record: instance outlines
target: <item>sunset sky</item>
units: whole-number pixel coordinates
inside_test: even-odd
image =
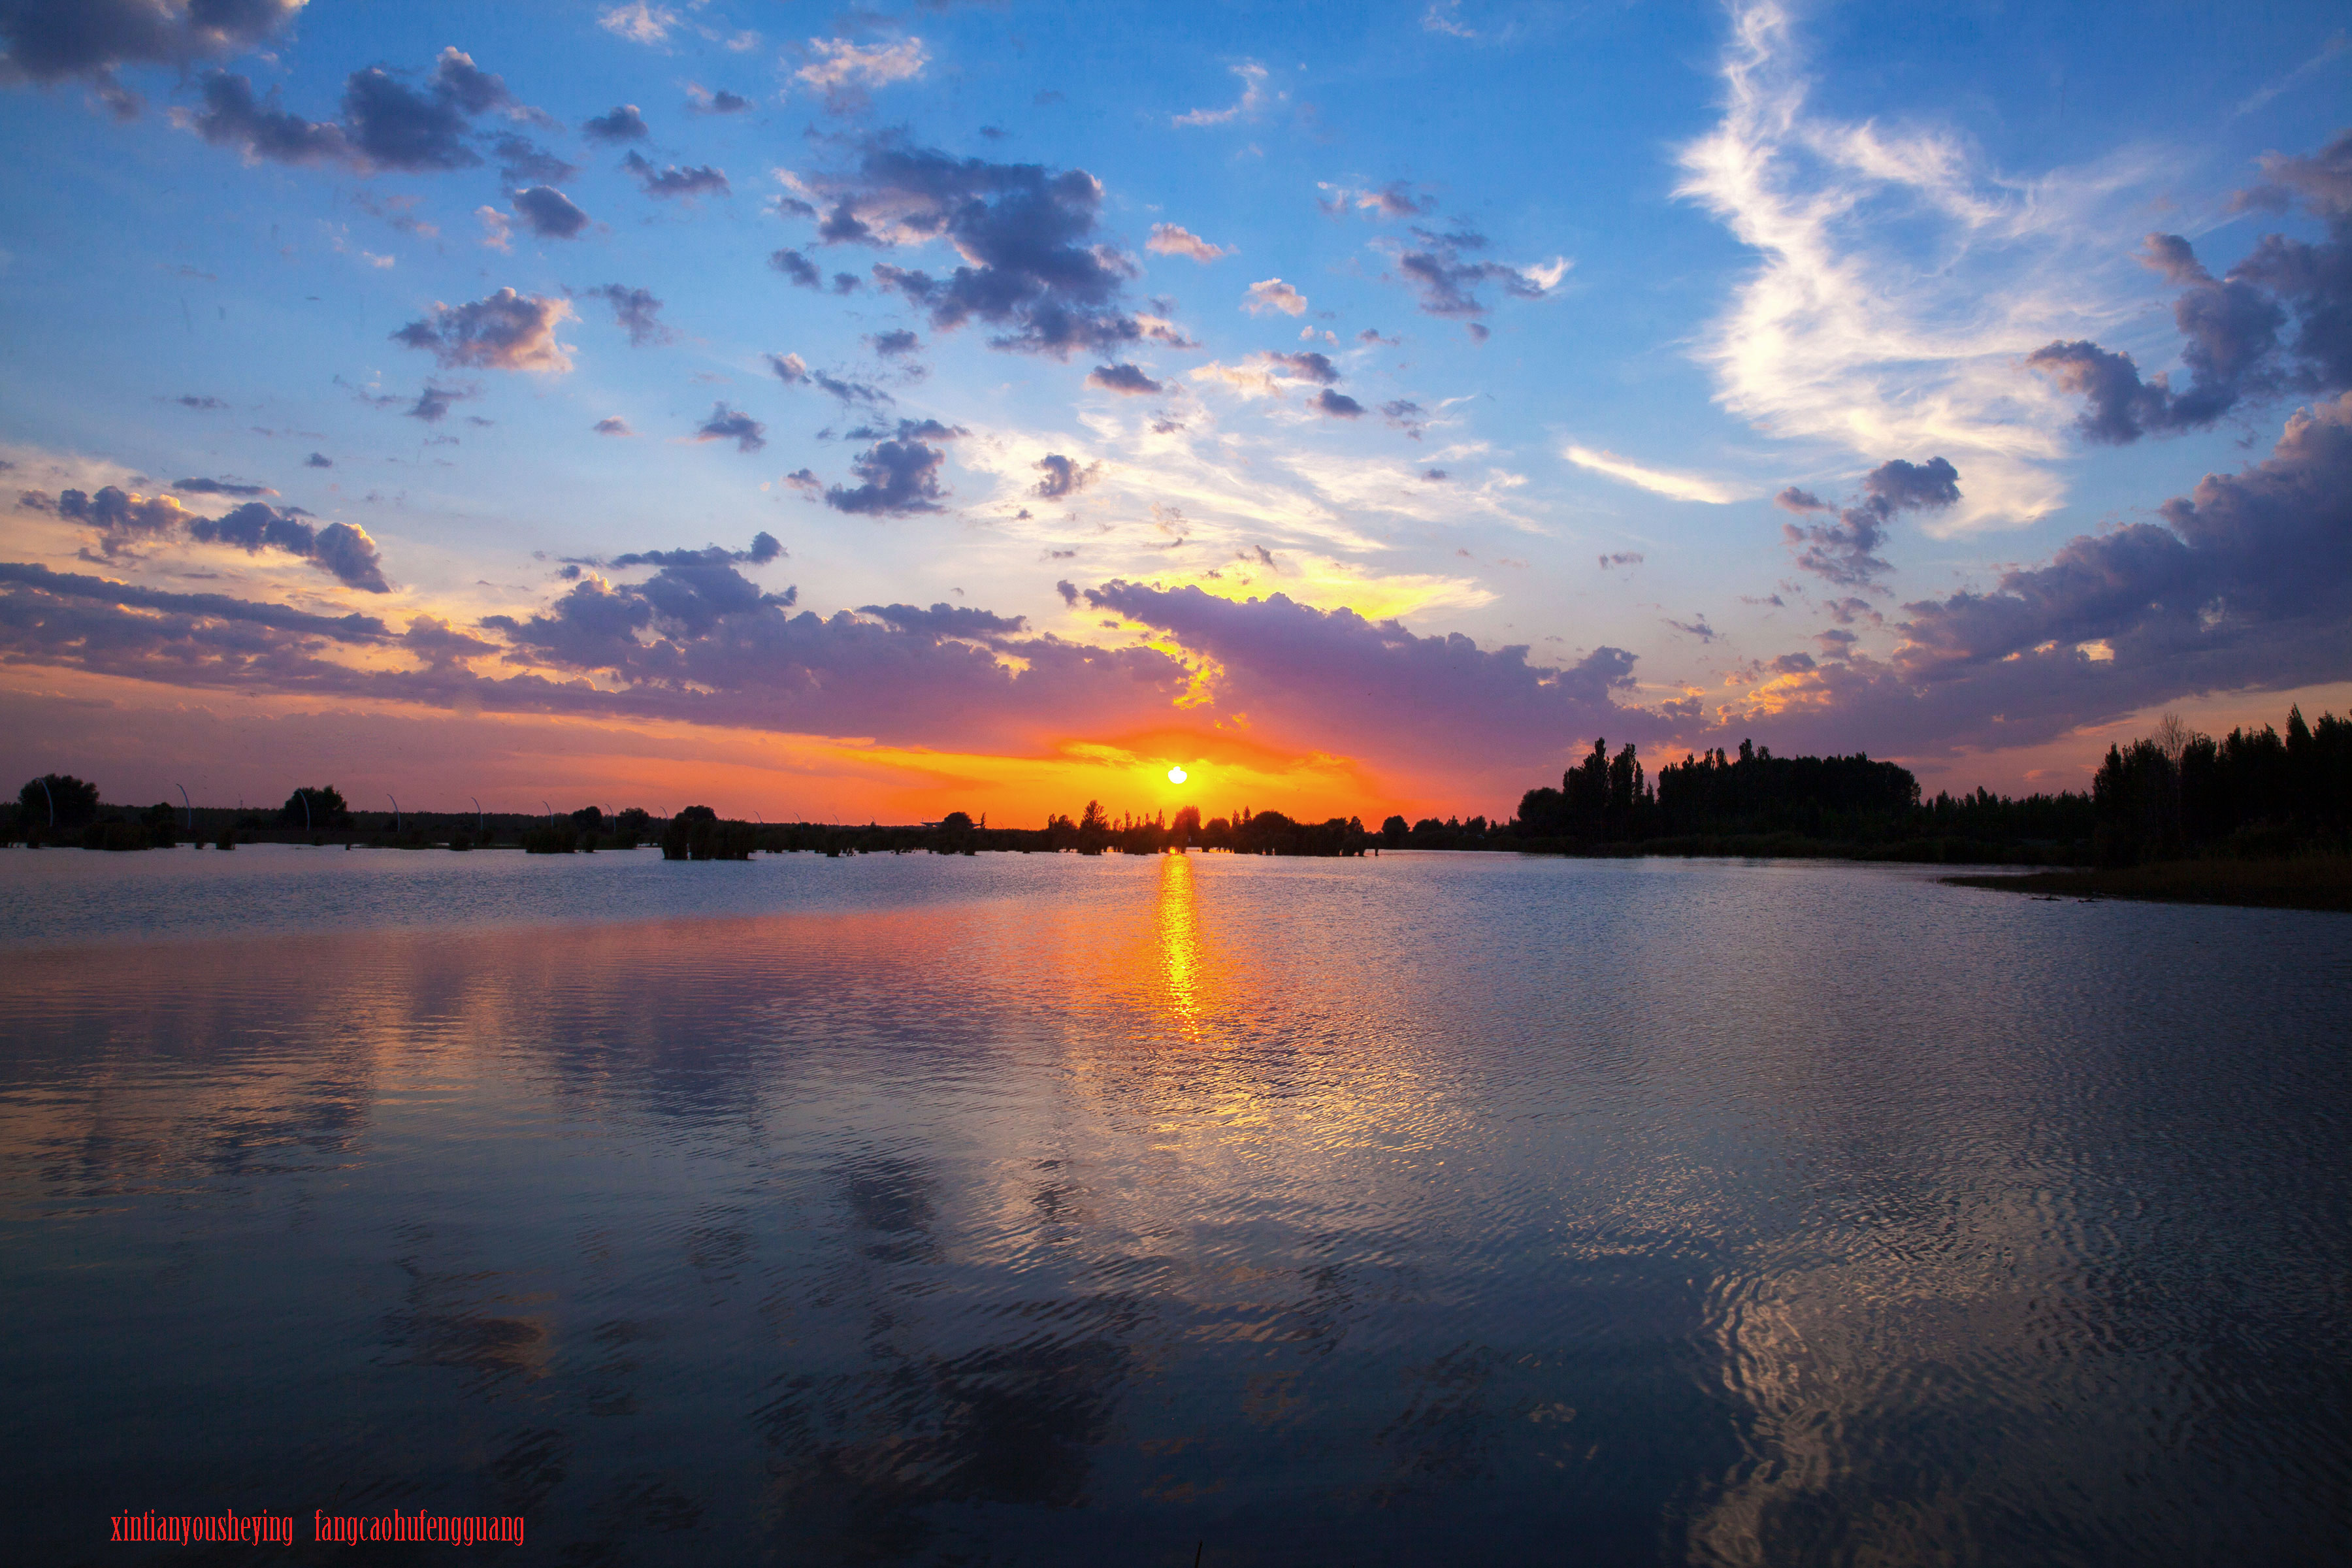
[[[1582,5],[1444,0],[1334,6],[701,4],[361,5],[302,0],[0,0],[1,206],[0,765],[95,777],[110,801],[268,802],[331,781],[359,807],[716,806],[729,815],[901,821],[961,808],[1018,826],[1099,797],[1109,809],[1503,815],[1601,735],[1658,761],[1717,744],[1895,757],[1937,788],[2082,789],[2105,746],[2170,708],[2207,731],[2352,705],[2352,69],[2341,5]]]

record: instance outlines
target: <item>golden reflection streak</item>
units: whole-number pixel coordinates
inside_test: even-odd
[[[1169,1016],[1188,1040],[1197,1043],[1202,1039],[1206,966],[1200,932],[1194,871],[1190,857],[1182,853],[1163,854],[1156,913]]]

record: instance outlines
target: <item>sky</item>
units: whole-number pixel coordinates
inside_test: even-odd
[[[1412,4],[1335,5],[628,4],[360,5],[297,0],[0,0],[0,767],[94,777],[110,801],[268,802],[329,782],[360,807],[712,806],[764,818],[911,821],[961,809],[1015,826],[1080,808],[1503,816],[1601,737],[1657,763],[1721,745],[1895,758],[1935,791],[2083,789],[2105,748],[2172,710],[2207,731],[2352,707],[2352,57],[2339,6]]]

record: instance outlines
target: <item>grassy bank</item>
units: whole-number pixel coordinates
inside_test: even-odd
[[[2109,869],[2051,870],[2021,875],[1959,876],[1943,879],[1948,884],[2047,896],[2125,899],[2352,912],[2352,858],[2326,857],[2271,860],[2203,859],[2164,862]]]

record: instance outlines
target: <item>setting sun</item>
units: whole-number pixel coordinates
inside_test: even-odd
[[[1181,784],[1187,781],[1188,774],[1181,765],[1171,767],[1167,775],[1169,782],[1173,784]]]

